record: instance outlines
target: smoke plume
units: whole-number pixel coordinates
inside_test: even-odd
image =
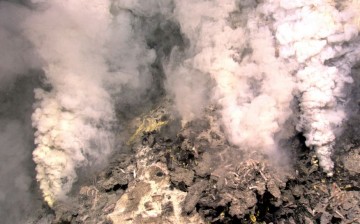
[[[104,163],[108,155],[113,151],[115,131],[118,125],[116,121],[116,111],[122,111],[117,106],[123,101],[136,101],[153,84],[149,68],[155,59],[154,51],[147,48],[144,37],[139,35],[140,31],[138,23],[130,11],[126,9],[117,9],[110,14],[111,1],[38,1],[25,5],[5,3],[1,3],[2,16],[0,38],[2,51],[10,53],[3,56],[0,64],[1,84],[5,85],[14,81],[20,75],[36,68],[44,70],[44,78],[42,87],[34,89],[35,102],[33,106],[32,125],[35,129],[34,140],[36,147],[33,152],[33,159],[36,164],[36,177],[45,200],[51,207],[55,201],[65,200],[73,185],[78,180],[77,173],[78,169],[94,166]],[[12,124],[3,129],[7,132],[14,129]]]
[[[76,168],[86,165],[94,158],[103,158],[111,152],[113,137],[111,132],[107,128],[114,118],[113,110],[109,94],[103,87],[103,76],[107,75],[106,65],[101,55],[103,46],[106,39],[105,32],[110,22],[109,18],[108,5],[98,2],[94,4],[84,1],[53,1],[47,5],[45,10],[35,13],[27,19],[25,24],[26,34],[35,46],[37,52],[45,62],[44,69],[47,81],[50,85],[49,90],[35,89],[36,108],[32,116],[33,126],[36,130],[35,135],[35,142],[37,146],[33,153],[34,160],[36,164],[37,178],[45,199],[51,207],[55,200],[64,199],[76,179]],[[88,27],[90,21],[92,25]],[[53,31],[49,32],[53,27]]]
[[[131,13],[119,10],[116,15],[110,14],[110,1],[77,1],[54,1],[44,5],[45,9],[41,9],[30,17],[24,24],[27,36],[35,46],[37,52],[45,62],[44,69],[50,89],[35,89],[35,96],[37,102],[32,117],[35,134],[35,142],[37,146],[33,153],[34,159],[37,165],[37,178],[46,201],[51,206],[55,200],[64,199],[77,179],[76,168],[103,163],[114,147],[114,134],[111,128],[116,119],[114,102],[122,93],[122,86],[126,84],[129,89],[141,89],[146,87],[145,83],[149,83],[149,72],[146,67],[154,60],[154,55],[132,31],[134,24]],[[121,97],[126,98],[125,92]]]
[[[341,131],[342,123],[347,117],[347,87],[352,83],[351,68],[360,60],[359,39],[359,1],[351,0],[340,2],[333,0],[266,0],[262,1],[250,0],[91,0],[34,0],[30,1],[0,1],[0,49],[3,53],[0,62],[0,96],[2,101],[9,94],[18,95],[13,91],[20,85],[17,81],[36,76],[39,83],[29,84],[34,96],[20,100],[11,99],[11,107],[1,106],[0,123],[1,159],[11,160],[13,164],[31,164],[29,159],[31,152],[36,166],[36,177],[45,201],[51,206],[58,201],[66,200],[69,193],[78,179],[79,170],[104,164],[116,145],[118,130],[122,128],[123,114],[135,114],[144,108],[140,105],[150,104],[165,91],[172,100],[184,123],[200,116],[204,108],[212,104],[219,106],[222,126],[229,141],[240,150],[276,155],[279,151],[279,141],[285,139],[295,131],[302,132],[306,139],[306,145],[316,151],[321,166],[328,175],[332,175],[333,163],[331,157],[336,137]],[[27,169],[35,169],[29,165],[21,165],[12,174],[10,161],[1,164],[1,178],[6,179],[6,184],[1,184],[0,201],[7,201],[9,184],[15,184],[24,194],[23,198],[32,198],[29,188],[32,176]],[[298,110],[291,105],[299,101]],[[29,143],[33,139],[35,146]]]
[[[206,73],[215,83],[211,90],[211,101],[220,104],[222,108],[222,120],[230,141],[245,150],[258,150],[270,153],[276,149],[276,142],[274,136],[279,131],[291,112],[290,105],[294,83],[290,75],[291,68],[280,58],[275,58],[275,41],[272,35],[271,27],[264,22],[262,17],[271,17],[270,13],[266,7],[256,6],[255,2],[241,3],[229,0],[227,1],[176,1],[175,15],[180,24],[182,31],[190,41],[190,47],[186,50],[187,57],[180,68],[191,74],[195,88],[202,89],[201,83],[196,80]],[[203,106],[205,104],[192,100],[189,102],[194,102],[193,107]]]
[[[341,125],[346,117],[346,92],[343,87],[352,82],[350,69],[358,59],[358,54],[354,52],[355,45],[347,45],[355,41],[358,34],[358,16],[353,9],[359,7],[359,2],[351,1],[340,5],[334,1],[264,1],[260,3],[253,1],[175,1],[174,15],[179,22],[183,33],[189,39],[190,45],[180,67],[187,74],[191,73],[193,82],[189,86],[193,85],[202,90],[202,83],[195,80],[202,74],[207,74],[216,82],[212,90],[212,101],[222,105],[222,121],[230,141],[241,148],[273,153],[278,149],[278,140],[282,138],[282,132],[286,121],[293,112],[289,107],[295,96],[300,100],[300,115],[297,130],[303,132],[308,146],[316,150],[321,166],[327,174],[332,175],[333,164],[331,157],[336,136],[341,130]],[[348,55],[339,63],[330,65],[328,62],[344,54]],[[185,107],[194,108],[203,105],[201,100],[189,100],[195,103]],[[179,104],[183,103],[185,94],[181,93]],[[179,74],[185,80],[188,75]]]
[[[346,116],[345,109],[346,93],[344,88],[347,84],[352,82],[350,71],[358,55],[354,57],[348,54],[349,60],[340,67],[326,63],[326,61],[337,57],[342,54],[351,50],[346,48],[343,43],[353,41],[358,34],[358,25],[354,19],[359,17],[350,11],[351,7],[355,2],[349,5],[344,5],[344,10],[338,10],[341,6],[336,6],[335,1],[320,1],[313,3],[306,1],[299,1],[291,3],[284,1],[280,1],[281,10],[275,14],[276,20],[276,37],[280,45],[280,56],[294,60],[300,65],[296,75],[298,95],[300,99],[300,106],[301,112],[300,121],[297,126],[298,130],[303,132],[306,139],[306,145],[315,149],[320,162],[320,166],[331,176],[334,165],[331,159],[331,155],[335,141],[336,133],[341,129],[341,125]]]

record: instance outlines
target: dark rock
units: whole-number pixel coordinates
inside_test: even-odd
[[[270,193],[276,198],[280,198],[281,197],[281,193],[279,188],[276,184],[274,180],[269,180],[267,183],[267,188]]]
[[[202,195],[203,191],[205,190],[207,186],[207,182],[205,180],[201,180],[197,182],[190,187],[188,189],[188,193],[185,199],[183,206],[183,211],[187,213],[191,213],[195,208],[195,207],[199,200]]]
[[[175,185],[177,185],[181,182],[185,182],[183,183],[187,186],[189,186],[192,184],[194,177],[194,172],[191,170],[180,167],[176,167],[174,171],[170,173],[171,182]]]
[[[202,160],[198,162],[198,164],[195,168],[196,175],[201,176],[199,177],[204,177],[210,175],[214,168],[213,167],[212,157],[210,154],[210,153],[205,152],[202,156]]]

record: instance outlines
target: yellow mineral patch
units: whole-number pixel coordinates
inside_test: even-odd
[[[143,116],[140,120],[140,124],[133,135],[130,138],[127,143],[129,145],[134,143],[136,139],[140,137],[140,135],[144,132],[148,132],[157,131],[159,130],[169,122],[161,120],[161,115],[160,110],[164,108],[160,107],[156,108],[157,109],[152,110]]]
[[[257,220],[255,215],[254,214],[250,214],[250,219],[252,223],[256,223]]]
[[[156,119],[152,118],[145,118],[135,132],[130,138],[128,142],[126,143],[129,145],[133,143],[143,132],[149,132],[157,130],[160,130],[160,128],[168,123],[167,121],[157,121]]]

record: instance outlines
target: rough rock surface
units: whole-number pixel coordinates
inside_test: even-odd
[[[108,167],[98,174],[91,184],[82,187],[74,197],[77,207],[69,207],[61,203],[55,209],[55,223],[113,223],[117,224],[130,223],[297,223],[360,223],[359,157],[360,144],[350,143],[345,139],[354,139],[350,136],[345,136],[339,146],[345,148],[335,156],[336,165],[334,177],[327,177],[320,169],[314,152],[307,148],[301,135],[292,136],[284,146],[290,155],[288,162],[281,163],[266,155],[246,149],[236,149],[227,142],[217,120],[216,106],[208,109],[202,118],[188,123],[173,136],[169,128],[177,121],[168,115],[166,125],[151,131],[144,131],[131,145],[132,152],[125,154],[118,153],[114,155]],[[149,124],[154,124],[149,117],[161,117],[166,114],[167,109],[159,108],[146,117]]]

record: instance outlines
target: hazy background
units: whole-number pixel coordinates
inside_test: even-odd
[[[322,169],[331,176],[334,164],[331,159],[334,142],[342,130],[342,124],[347,118],[348,88],[352,86],[351,68],[359,61],[358,14],[359,2],[347,1],[337,5],[325,0],[310,1],[302,0],[294,2],[285,0],[266,1],[246,0],[75,0],[24,0],[20,1],[0,1],[0,179],[0,216],[3,223],[23,223],[22,219],[42,208],[41,196],[51,206],[58,201],[67,200],[67,195],[79,179],[78,174],[86,170],[93,171],[106,164],[107,159],[125,137],[117,135],[126,128],[126,122],[150,108],[160,99],[165,96],[173,100],[175,113],[181,118],[183,124],[201,115],[204,108],[211,104],[218,106],[221,117],[221,125],[229,141],[239,150],[269,154],[281,158],[285,150],[278,143],[300,131],[305,136],[307,146],[316,150]]]

